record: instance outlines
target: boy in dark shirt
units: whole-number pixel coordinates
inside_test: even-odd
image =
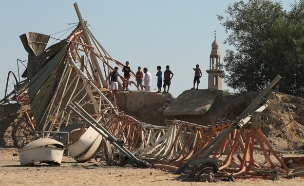
[[[130,73],[131,71],[129,65],[129,63],[130,62],[126,61],[126,65],[123,67],[122,72],[124,72],[123,88],[123,92],[124,90],[128,91],[129,90],[128,87],[130,77]]]
[[[166,71],[164,73],[164,86],[163,84],[164,91],[162,92],[167,93],[169,92],[170,85],[171,83],[171,79],[172,79],[174,75],[170,69],[169,71],[169,65],[166,66]],[[167,92],[166,90],[166,86],[168,86]],[[171,75],[172,73],[172,77]]]
[[[200,82],[200,79],[202,75],[202,73],[200,69],[198,64],[195,66],[197,67],[192,69],[196,72],[195,73],[193,84],[193,88],[191,89],[195,89],[195,85],[197,82],[197,88],[196,88],[197,90]]]
[[[157,70],[158,70],[157,74],[156,74],[158,82],[157,81],[158,92],[156,93],[160,93],[161,92],[162,82],[162,75],[161,66],[157,66]]]
[[[115,103],[116,101],[116,96],[118,89],[118,85],[117,81],[119,76],[118,71],[118,67],[115,67],[114,69],[109,75],[106,79],[107,83],[110,78],[110,89],[112,92],[112,97]]]

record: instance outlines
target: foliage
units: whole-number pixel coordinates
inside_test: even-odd
[[[229,89],[225,89],[227,90],[223,90],[222,95],[223,96],[230,96],[235,94],[230,92],[229,93]]]
[[[225,17],[218,15],[218,19],[224,27],[227,33],[229,33],[228,38],[223,42],[232,46],[235,50],[227,50],[224,59],[224,64],[227,74],[222,74],[228,86],[242,93],[263,89],[278,75],[284,77],[275,88],[279,91],[298,96],[304,96],[304,27],[304,5],[303,1],[297,2],[291,5],[290,11],[284,10],[280,2],[273,2],[269,0],[250,0],[247,2],[241,1],[230,4],[225,12],[229,15]]]

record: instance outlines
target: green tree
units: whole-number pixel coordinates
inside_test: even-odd
[[[223,42],[235,48],[232,50],[227,50],[224,59],[224,64],[227,74],[223,75],[228,86],[242,93],[264,89],[270,82],[274,78],[278,75],[285,77],[277,84],[276,89],[282,92],[303,97],[304,95],[304,5],[303,1],[297,2],[291,5],[290,11],[284,10],[280,2],[273,2],[269,0],[250,0],[247,2],[241,1],[230,4],[225,12],[228,16],[224,17],[218,14],[218,19],[224,27],[229,37]]]

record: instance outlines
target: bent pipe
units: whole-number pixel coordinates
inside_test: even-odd
[[[15,75],[12,71],[9,71],[8,73],[6,85],[5,94],[4,96],[7,96],[7,91],[9,78],[11,73],[12,73],[15,79],[16,83],[17,86],[19,82],[18,81]]]

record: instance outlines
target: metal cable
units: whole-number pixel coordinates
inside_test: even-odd
[[[50,35],[50,36],[63,32],[71,29],[77,26],[78,25],[75,25],[71,27],[61,31],[51,34]]]

